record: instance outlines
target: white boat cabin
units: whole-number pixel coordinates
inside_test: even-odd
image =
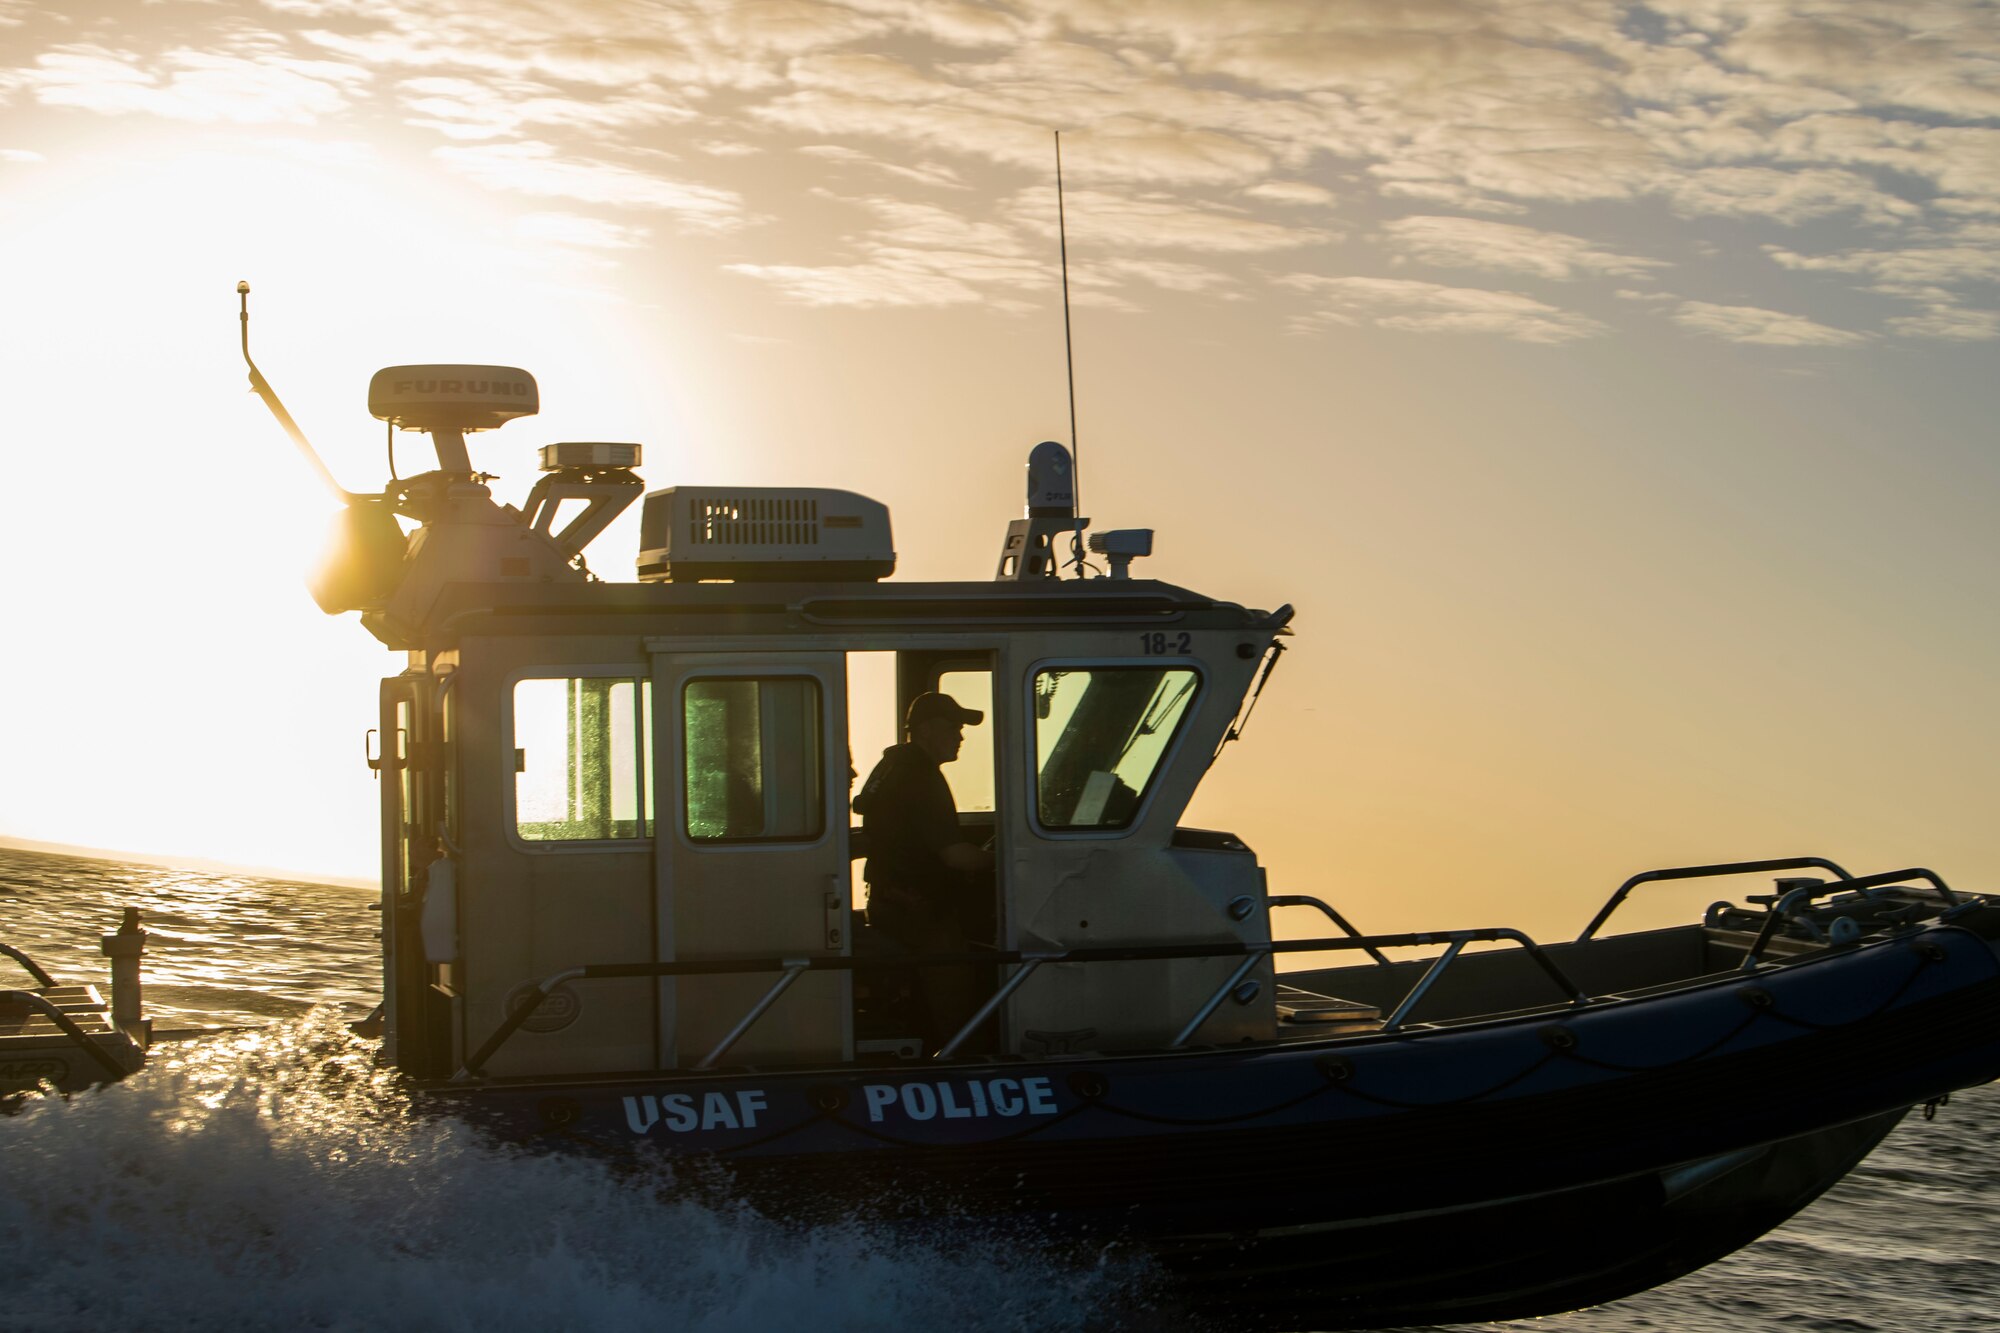
[[[580,548],[638,493],[636,445],[557,444],[542,450],[545,476],[523,511],[494,503],[466,462],[460,430],[497,423],[468,407],[479,366],[385,370],[370,401],[379,416],[438,436],[441,468],[349,508],[346,551],[314,589],[328,610],[357,609],[378,638],[409,653],[407,670],[382,684],[380,725],[387,1034],[392,1059],[418,1077],[447,1076],[550,976],[587,965],[864,956],[885,949],[863,923],[862,846],[850,803],[885,738],[860,751],[849,717],[899,718],[915,695],[937,690],[984,714],[946,774],[969,842],[994,848],[990,920],[970,946],[1022,951],[1270,940],[1263,870],[1235,838],[1180,827],[1184,811],[1273,657],[1290,611],[1258,612],[1126,572],[1151,534],[1114,532],[1092,539],[1110,575],[1061,578],[1056,558],[1083,529],[1067,504],[1067,451],[1044,444],[1031,460],[1029,515],[1010,524],[996,578],[952,583],[895,583],[888,510],[850,492],[785,488],[674,488],[646,496],[638,583],[602,582],[582,571]],[[556,984],[484,1069],[491,1077],[558,1077],[691,1068],[735,1030],[772,987],[777,972],[575,979]],[[1244,960],[1228,956],[1046,965],[1006,997],[966,1053],[1040,1055],[1164,1047]],[[891,1011],[870,1007],[880,969],[805,972],[727,1046],[726,1065],[793,1066],[912,1058],[922,1053]],[[1275,984],[1264,957],[1192,1033],[1195,1044],[1273,1039]],[[444,410],[416,411],[426,385],[466,385]],[[390,511],[422,523],[398,547]],[[583,510],[562,530],[554,522],[566,500]],[[1012,969],[987,968],[986,995]]]

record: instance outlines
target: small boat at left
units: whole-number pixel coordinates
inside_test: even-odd
[[[0,941],[0,951],[31,978],[32,986],[0,990],[0,1105],[45,1085],[66,1093],[121,1079],[142,1067],[151,1038],[151,1022],[141,1016],[140,964],[147,936],[139,923],[139,909],[127,907],[119,930],[102,938],[102,950],[112,966],[112,997],[108,1006],[96,985],[63,983],[21,949]]]

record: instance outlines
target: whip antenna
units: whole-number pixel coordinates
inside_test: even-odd
[[[250,385],[293,441],[308,464],[335,498],[346,504],[373,497],[363,497],[343,489],[320,457],[251,358],[248,338],[249,318],[247,306],[250,284],[246,281],[239,281],[235,288],[239,296],[242,354],[248,368]]]
[[[1067,273],[1066,232],[1060,150],[1060,130],[1054,132],[1059,224],[1059,236],[1065,341],[1065,356],[1071,442],[1074,512],[1081,513],[1080,454],[1077,432],[1069,287]],[[1081,529],[1080,525],[1072,534],[1072,551],[1077,577],[1084,577]]]

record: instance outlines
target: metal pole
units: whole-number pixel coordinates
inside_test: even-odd
[[[148,935],[139,925],[139,909],[127,906],[124,910],[122,923],[115,933],[101,937],[101,951],[111,960],[112,982],[112,1022],[136,1042],[143,1045],[145,1024],[142,1014],[141,961]]]
[[[786,971],[758,1002],[694,1067],[698,1069],[712,1068],[720,1059],[811,965],[808,959],[786,959]]]
[[[565,981],[585,976],[586,968],[574,968],[553,975],[539,983],[534,994],[525,996],[488,1040],[468,1059],[460,1070],[452,1076],[451,1082],[462,1083],[483,1076],[483,1065],[522,1025],[556,986]]]
[[[1062,958],[1061,954],[1029,957],[1021,966],[951,1039],[942,1046],[933,1058],[938,1059],[949,1058],[973,1032],[995,1012],[999,1006],[1021,986],[1044,961]]]
[[[1061,266],[1065,340],[1065,356],[1072,460],[1072,519],[1078,522],[1072,533],[1072,554],[1078,579],[1083,577],[1082,532],[1081,524],[1080,447],[1077,434],[1069,287],[1067,278],[1066,215],[1064,206],[1060,146],[1060,131],[1054,131],[1059,219],[1059,243]]]
[[[1463,939],[1453,940],[1444,953],[1437,959],[1384,1023],[1381,1030],[1385,1033],[1397,1031],[1435,982],[1463,950],[1467,941]]]

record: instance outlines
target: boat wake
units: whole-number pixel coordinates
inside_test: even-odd
[[[255,1032],[156,1049],[150,1067],[126,1082],[69,1098],[33,1097],[0,1125],[0,1234],[12,1259],[5,1300],[11,1326],[36,1328],[455,1329],[658,1327],[685,1330],[944,1328],[970,1330],[1178,1323],[1171,1311],[1150,1307],[1145,1263],[1122,1255],[1062,1256],[952,1220],[917,1226],[860,1219],[788,1226],[707,1190],[679,1188],[666,1171],[626,1171],[598,1161],[500,1148],[463,1123],[413,1113],[396,1080],[329,1008]]]

